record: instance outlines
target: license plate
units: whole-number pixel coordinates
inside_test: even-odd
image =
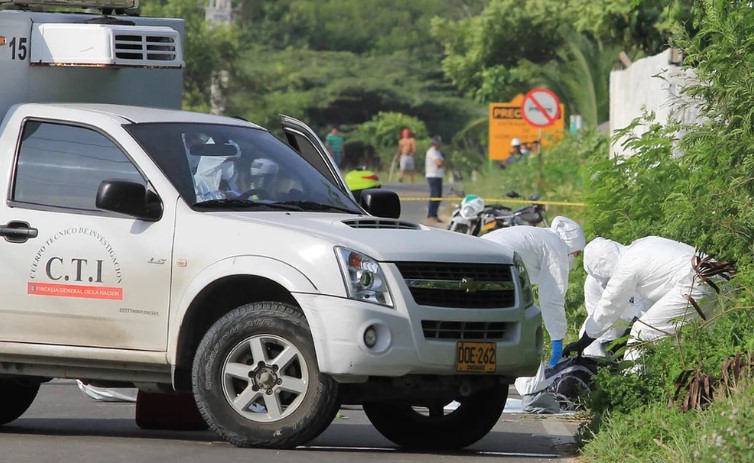
[[[457,341],[457,372],[494,373],[496,368],[496,342],[471,342]]]

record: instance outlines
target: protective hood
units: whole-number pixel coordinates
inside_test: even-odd
[[[556,216],[551,223],[551,230],[567,245],[569,254],[576,252],[583,251],[586,243],[583,231],[580,225],[571,219],[561,216]]]
[[[198,199],[210,199],[205,196],[220,191],[221,181],[225,180],[232,189],[235,186],[234,181],[236,177],[235,167],[233,162],[234,156],[222,157],[215,157],[203,156],[198,164],[197,170],[194,176],[195,187]]]
[[[597,279],[600,283],[604,285],[606,281],[610,279],[620,256],[625,246],[617,242],[607,239],[601,237],[597,237],[585,246],[583,262],[585,271],[590,275]]]
[[[250,168],[250,172],[252,176],[263,175],[275,175],[280,171],[279,165],[275,162],[269,159],[265,158],[260,158],[253,161]]]

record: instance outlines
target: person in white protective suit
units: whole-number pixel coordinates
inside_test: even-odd
[[[236,161],[240,156],[240,150],[236,144],[231,141],[226,144],[236,149],[236,154],[227,156],[201,156],[196,168],[194,175],[195,190],[197,201],[201,201],[217,199],[230,199],[238,197],[240,193],[238,190],[237,182],[238,174],[236,170]],[[211,145],[215,143],[211,140],[206,143]]]
[[[549,365],[554,366],[562,356],[562,341],[566,334],[567,324],[565,309],[565,296],[568,286],[568,276],[574,260],[585,248],[585,238],[581,226],[569,218],[558,216],[553,219],[549,229],[530,226],[518,226],[499,229],[482,236],[482,238],[492,241],[504,248],[510,254],[517,252],[521,258],[532,283],[538,286],[539,305],[546,329],[550,337],[552,347]]]
[[[588,317],[596,310],[613,269],[617,263],[621,253],[625,246],[617,242],[600,237],[596,237],[586,245],[583,254],[583,265],[587,275],[584,286],[585,307]],[[583,355],[587,357],[606,357],[607,353],[604,348],[609,343],[625,335],[635,317],[639,317],[643,311],[645,305],[641,296],[635,295],[626,302],[625,308],[615,325],[614,325],[583,350]],[[585,322],[580,331],[580,337],[585,333]]]
[[[585,332],[579,340],[566,346],[563,352],[564,357],[576,352],[579,356],[586,347],[613,327],[625,311],[627,301],[636,295],[644,299],[647,309],[633,324],[624,359],[635,360],[640,356],[636,345],[672,335],[683,325],[696,318],[707,319],[713,310],[719,288],[714,280],[729,279],[734,270],[730,264],[718,263],[686,244],[661,237],[650,236],[635,241],[621,251],[616,264],[605,269],[608,280],[598,304],[585,323]]]

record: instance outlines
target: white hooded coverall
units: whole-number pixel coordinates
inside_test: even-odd
[[[700,280],[692,267],[692,259],[696,253],[695,249],[687,244],[659,237],[650,236],[635,241],[620,252],[620,257],[609,275],[609,279],[595,310],[587,317],[585,328],[588,337],[597,338],[609,330],[620,318],[626,308],[626,301],[638,294],[649,308],[632,326],[629,344],[653,340],[674,334],[678,327],[699,316],[687,297],[691,296],[700,306],[706,317],[710,314],[717,294],[714,289]],[[638,359],[638,350],[629,348],[624,357],[629,360]]]
[[[522,260],[532,283],[538,286],[539,305],[547,332],[552,340],[562,340],[565,336],[567,328],[565,309],[565,296],[568,286],[568,277],[571,261],[569,254],[582,251],[585,244],[583,232],[577,223],[565,217],[556,217],[552,222],[551,229],[528,226],[518,226],[499,229],[483,235],[482,238],[496,242],[509,253],[517,252]]]
[[[587,312],[587,316],[591,315],[596,309],[615,266],[619,259],[621,253],[625,246],[617,242],[600,237],[597,237],[589,242],[585,247],[583,255],[583,265],[587,274],[584,286],[585,307]],[[617,339],[623,335],[633,318],[641,315],[644,307],[643,300],[637,295],[635,295],[626,302],[626,307],[615,326],[609,329],[584,350],[583,354],[588,357],[603,357],[607,355],[603,348],[604,344]],[[586,320],[580,331],[580,337],[585,331]]]

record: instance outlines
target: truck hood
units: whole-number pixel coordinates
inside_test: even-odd
[[[504,264],[512,264],[513,260],[494,243],[474,237],[401,220],[345,214],[295,212],[276,212],[214,212],[210,214],[226,217],[225,218],[284,230],[286,235],[297,232],[309,238],[317,238],[335,245],[339,245],[364,253],[380,262],[417,261],[489,263]]]

